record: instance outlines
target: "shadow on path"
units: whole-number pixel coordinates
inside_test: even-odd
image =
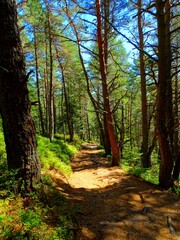
[[[98,152],[94,146],[86,147],[77,154],[72,161],[72,168],[73,172],[72,176],[68,179],[63,178],[62,175],[55,174],[52,176],[58,189],[69,199],[66,207],[70,210],[74,224],[75,240],[127,240],[162,240],[177,240],[180,233],[180,204],[179,197],[166,191],[160,191],[157,186],[130,175],[124,173],[120,168],[116,167],[111,168],[109,163],[105,158],[99,157]],[[171,219],[174,228],[176,232],[175,235],[171,234],[167,222],[167,218]]]

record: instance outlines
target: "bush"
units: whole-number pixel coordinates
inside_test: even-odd
[[[147,181],[151,182],[155,184],[158,184],[159,182],[158,178],[159,174],[159,165],[158,158],[157,154],[153,152],[152,157],[152,167],[150,168],[142,168],[141,163],[141,153],[140,153],[138,148],[134,147],[132,150],[128,147],[125,147],[123,153],[123,158],[121,162],[121,166],[125,171],[130,173],[134,175],[142,178]]]

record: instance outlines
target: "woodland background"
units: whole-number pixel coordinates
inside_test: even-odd
[[[174,181],[178,179],[180,164],[179,143],[179,51],[180,37],[179,33],[180,9],[179,4],[176,0],[136,1],[116,1],[112,0],[80,1],[70,0],[52,1],[34,0],[11,2],[2,0],[0,28],[2,34],[0,38],[0,88],[1,96],[0,107],[2,119],[1,130],[1,162],[2,166],[1,195],[11,204],[9,198],[13,188],[22,195],[33,190],[33,179],[40,180],[40,164],[43,169],[57,168],[64,174],[68,175],[71,171],[69,164],[71,158],[77,151],[83,141],[97,143],[99,148],[104,149],[103,155],[107,157],[113,166],[121,166],[135,174],[141,176],[165,189],[173,187]],[[0,218],[9,235],[12,229],[7,227],[5,219],[6,214],[2,213]],[[35,123],[40,161],[36,149],[35,131],[33,119]],[[40,213],[35,219],[40,222]],[[5,142],[2,140],[4,131]],[[175,191],[179,192],[177,184]],[[45,183],[50,184],[46,178]],[[8,75],[10,69],[11,76]]]
[[[28,82],[32,105],[32,112],[38,133],[49,136],[50,140],[54,140],[54,134],[63,134],[64,138],[68,134],[71,143],[76,135],[87,141],[97,140],[105,149],[106,155],[112,155],[112,164],[119,165],[120,156],[116,156],[123,146],[125,151],[130,154],[141,152],[141,164],[145,169],[151,166],[151,154],[153,150],[163,159],[160,174],[161,186],[168,187],[173,165],[173,160],[179,153],[179,41],[179,4],[174,1],[158,1],[154,2],[148,1],[123,1],[119,2],[106,0],[101,2],[97,1],[83,1],[79,3],[75,1],[34,1],[22,2],[18,3],[19,22],[23,47],[26,58],[27,71],[33,71]],[[132,51],[127,51],[129,46]]]

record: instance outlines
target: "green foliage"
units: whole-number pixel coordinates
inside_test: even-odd
[[[65,135],[65,136],[62,134],[55,134],[54,138],[57,140],[61,140],[68,143],[70,140],[70,136],[69,135]],[[75,145],[76,149],[80,149],[82,142],[78,136],[79,135],[74,135],[73,144],[73,148]],[[70,146],[72,146],[71,144]]]
[[[6,169],[6,165],[1,165],[0,168],[0,197],[3,198],[7,197],[8,196],[10,197],[12,195],[12,191],[13,193],[17,193],[18,191],[18,184],[20,180],[16,180],[16,175],[18,170],[10,170]]]
[[[180,185],[176,186],[173,187],[173,192],[174,192],[178,195],[180,195]]]
[[[5,147],[4,136],[2,132],[0,132],[0,164],[3,164],[4,166],[4,162],[6,161],[6,151]]]
[[[130,149],[129,145],[128,147],[124,147],[123,152],[123,159],[124,165],[128,165],[127,166],[131,165],[133,168],[135,164],[136,165],[140,164],[140,160],[141,154],[138,147],[134,147],[131,149]]]
[[[9,170],[8,172],[6,156],[6,152],[4,138],[3,133],[0,133],[0,198],[6,198],[7,196],[11,196],[12,192],[16,192],[18,187],[18,183],[15,178],[15,173],[16,175],[17,170]]]
[[[110,163],[112,160],[112,155],[107,155],[107,158]]]
[[[26,211],[22,211],[21,215],[20,216],[20,220],[26,231],[27,232],[29,232],[38,225],[40,225],[42,221],[41,217],[41,213],[40,209],[36,209],[36,212],[35,212],[31,209],[27,209]]]
[[[72,233],[69,229],[69,226],[72,226],[71,219],[67,217],[69,213],[63,208],[64,204],[67,200],[53,185],[53,180],[49,175],[45,174],[42,177],[42,184],[36,187],[36,193],[32,193],[23,198],[22,198],[17,194],[18,184],[15,177],[18,170],[9,171],[7,168],[6,157],[6,153],[4,140],[2,132],[0,135],[0,239],[26,240],[27,239],[34,240],[45,239],[49,240],[53,239],[64,240],[72,240]],[[39,153],[41,158],[42,164],[48,168],[56,168],[66,175],[71,173],[71,169],[69,165],[70,159],[77,151],[77,148],[72,145],[65,143],[61,140],[57,139],[52,143],[46,138],[38,136]]]
[[[99,157],[107,157],[105,151],[103,150],[99,152],[98,153]]]
[[[2,123],[2,119],[0,115],[0,134],[3,130]],[[1,135],[0,137],[1,139]]]
[[[126,171],[134,175],[142,178],[147,181],[154,183],[154,184],[158,184],[159,182],[158,178],[159,174],[159,165],[158,158],[157,154],[153,153],[152,156],[152,167],[150,168],[142,168],[141,165],[141,153],[140,153],[138,148],[136,147],[135,147],[131,150],[130,148],[126,147],[123,152],[123,158],[121,162],[121,167]]]
[[[98,144],[97,149],[103,149],[105,148],[101,145],[99,145]]]
[[[58,138],[57,138],[52,142],[47,138],[37,135],[38,147],[38,152],[42,163],[43,169],[49,169],[54,168],[59,170],[64,174],[68,175],[71,173],[71,169],[69,165],[70,161],[70,158],[76,154],[77,150],[77,148],[73,145],[66,143],[62,140]]]
[[[58,239],[56,240],[60,239],[65,240],[67,239],[67,230],[68,226],[70,223],[68,222],[66,217],[63,216],[59,218],[58,224],[56,228],[55,227],[56,235],[53,236],[53,238],[54,240]],[[71,234],[68,234],[69,240],[70,238],[73,239],[73,235],[72,237]]]
[[[37,195],[30,195],[23,199],[15,195],[13,200],[8,198],[0,200],[0,239],[13,239],[17,240],[22,239],[30,239],[34,240],[39,239],[45,239],[49,240],[53,239],[66,240],[71,240],[72,238],[71,234],[68,227],[71,223],[71,219],[66,218],[67,213],[65,213],[63,208],[59,206],[57,210],[54,200],[54,198],[46,200],[46,206],[40,197],[39,199]],[[49,194],[49,188],[45,193],[44,191],[44,196]],[[63,205],[63,198],[59,199],[63,207]],[[57,194],[55,188],[53,194]]]

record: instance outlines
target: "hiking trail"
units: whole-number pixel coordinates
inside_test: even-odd
[[[110,167],[110,163],[104,158],[98,155],[98,151],[95,144],[86,144],[72,160],[71,164],[73,172],[71,176],[67,179],[56,171],[52,171],[51,175],[57,187],[65,197],[69,199],[67,206],[71,212],[71,216],[73,220],[73,226],[74,235],[76,240],[162,240],[175,240],[180,239],[180,197],[170,192],[158,190],[158,186],[154,185],[132,175],[125,173],[120,167]]]

